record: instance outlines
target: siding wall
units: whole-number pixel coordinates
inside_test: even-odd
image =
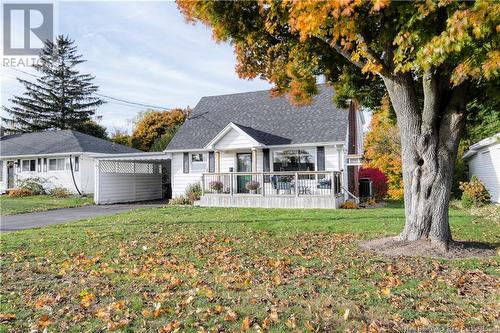
[[[71,172],[70,170],[53,171],[49,171],[47,165],[47,171],[43,171],[43,163],[42,166],[42,171],[19,171],[19,168],[15,167],[14,172],[14,185],[18,180],[36,177],[42,178],[46,180],[44,186],[47,190],[56,187],[62,187],[67,189],[72,193],[76,194],[77,192],[74,185]],[[74,174],[76,183],[81,192],[86,194],[90,194],[94,192],[94,159],[87,156],[79,156],[79,171],[75,171]],[[4,192],[7,187],[7,160],[3,160],[3,175],[2,182],[0,182],[0,192]],[[27,157],[21,158],[25,160],[43,158],[47,158],[47,164],[49,158],[67,158],[67,156],[48,156],[38,155],[40,156]],[[73,168],[75,167],[73,158]]]
[[[469,177],[475,176],[484,183],[490,194],[493,202],[500,203],[500,142],[485,148],[478,151],[469,161]]]
[[[208,172],[208,152],[190,152],[190,161],[191,159],[191,153],[204,153],[204,161],[206,161],[206,166],[205,170],[201,170],[193,171],[190,164],[189,173],[183,173],[183,153],[172,153],[171,171],[172,173],[172,197],[183,195],[188,185],[195,183],[200,182],[201,178],[201,174],[204,172]]]
[[[236,130],[232,129],[217,142],[215,146],[215,149],[227,150],[236,149],[246,148],[250,148],[256,144],[251,140],[250,140],[249,136]]]
[[[7,188],[7,160],[1,160],[3,161],[3,165],[1,169],[0,168],[0,172],[2,175],[0,183],[0,193],[4,193]]]
[[[94,158],[83,156],[80,159],[80,165],[79,180],[78,184],[81,192],[86,194],[90,194],[94,193],[94,182],[95,184],[94,177]]]

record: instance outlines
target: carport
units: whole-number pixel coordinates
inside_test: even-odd
[[[158,152],[148,153],[134,153],[114,155],[103,155],[95,157],[95,181],[94,202],[97,204],[108,204],[134,202],[163,199],[168,199],[171,195],[171,186],[170,155],[163,152]]]

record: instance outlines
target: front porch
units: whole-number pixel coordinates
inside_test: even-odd
[[[344,200],[344,194],[342,182],[342,173],[338,171],[298,171],[296,172],[238,172],[216,173],[203,173],[201,178],[202,196],[198,204],[202,206],[219,207],[249,207],[272,208],[326,208],[333,209],[338,208]]]

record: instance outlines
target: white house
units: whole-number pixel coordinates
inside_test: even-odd
[[[336,108],[333,103],[333,88],[320,84],[319,92],[310,105],[304,106],[291,105],[287,96],[271,97],[269,90],[218,96],[203,97],[163,153],[147,154],[128,154],[98,157],[96,172],[97,189],[95,199],[96,203],[111,203],[120,201],[132,201],[136,198],[153,199],[152,191],[145,193],[146,188],[150,190],[154,179],[160,179],[161,167],[167,166],[167,181],[173,197],[183,195],[190,184],[202,183],[203,195],[199,204],[205,206],[258,207],[297,207],[336,208],[348,196],[355,196],[358,192],[358,170],[363,150],[363,115],[354,102],[349,109]],[[144,172],[131,176],[128,188],[139,188],[141,192],[124,191],[124,170],[140,163],[158,165],[155,170],[157,174]],[[121,172],[110,173],[110,168]]]
[[[469,169],[469,177],[475,176],[484,183],[485,186],[490,193],[492,202],[496,203],[500,203],[500,133],[499,133],[491,137],[485,139],[469,147],[469,150],[464,154],[463,159],[468,163]]]
[[[94,193],[94,156],[103,154],[110,155],[120,153],[136,153],[140,150],[131,148],[75,131],[71,130],[50,130],[46,131],[2,136],[0,140],[0,194],[11,188],[16,187],[18,180],[29,178],[38,177],[44,180],[44,186],[48,188],[63,187],[74,193]]]

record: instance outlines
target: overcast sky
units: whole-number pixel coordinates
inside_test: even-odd
[[[165,107],[194,107],[202,96],[206,96],[265,89],[271,86],[262,80],[249,81],[238,78],[234,71],[235,59],[231,46],[224,44],[216,44],[211,37],[211,32],[200,24],[195,26],[186,23],[174,2],[108,2],[58,2],[58,31],[75,40],[79,51],[87,62],[79,66],[81,71],[90,73],[96,77],[95,83],[100,87],[100,93],[118,98]],[[131,126],[130,121],[145,108],[133,107],[117,102],[110,102],[99,108],[97,113],[102,116],[102,124],[108,127],[108,132],[113,132],[115,128],[129,130]],[[33,79],[24,74],[2,67],[1,88],[2,104],[7,103],[11,95],[23,93],[23,87],[15,80],[16,76]],[[17,68],[26,71],[33,71],[24,67]]]

